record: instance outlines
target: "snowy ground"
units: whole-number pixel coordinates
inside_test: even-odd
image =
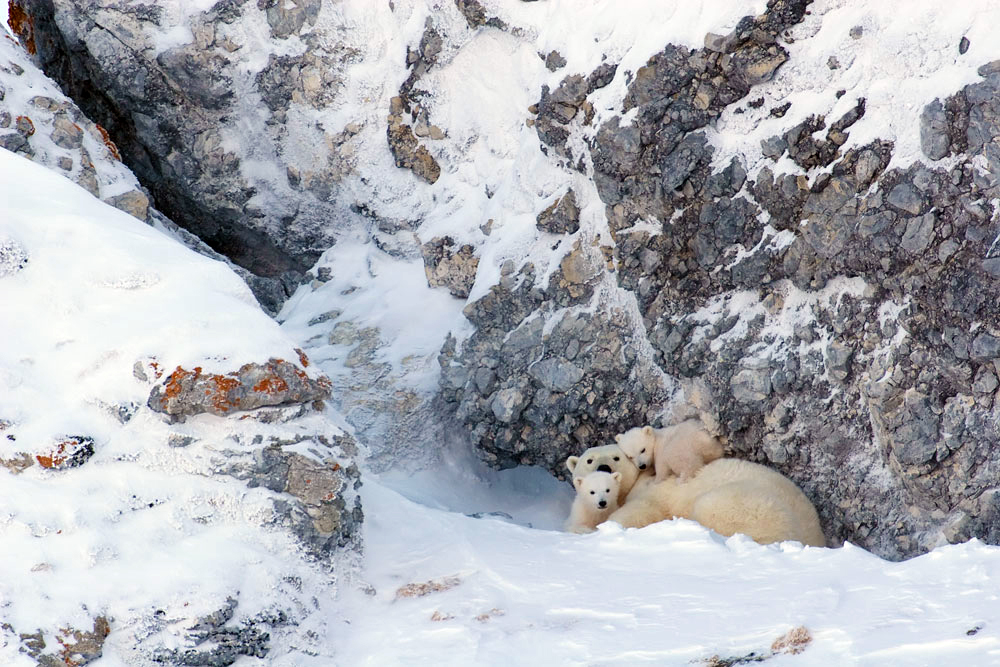
[[[271,663],[290,665],[687,665],[705,659],[768,655],[773,641],[800,626],[812,637],[799,655],[774,655],[768,665],[1000,664],[1000,548],[974,543],[944,547],[904,563],[885,562],[851,545],[835,550],[783,545],[761,547],[742,537],[723,539],[688,521],[672,521],[635,531],[608,527],[585,537],[558,531],[572,499],[570,486],[534,469],[500,472],[485,470],[470,451],[456,451],[420,472],[364,473],[365,553],[359,584],[332,582],[294,559],[292,539],[265,527],[267,493],[206,475],[237,443],[216,418],[197,418],[177,429],[201,442],[179,451],[162,447],[171,429],[149,414],[119,425],[104,405],[140,401],[149,390],[131,377],[132,361],[154,355],[173,364],[198,356],[222,364],[222,358],[282,353],[309,339],[309,319],[335,308],[359,326],[376,326],[391,343],[381,354],[398,367],[413,355],[429,361],[408,378],[433,387],[433,358],[446,331],[462,326],[460,302],[425,288],[419,264],[344,243],[323,259],[336,270],[333,282],[291,300],[283,333],[253,309],[241,283],[221,266],[164,245],[154,231],[96,202],[87,205],[78,188],[0,150],[0,240],[12,239],[32,254],[30,271],[0,277],[0,417],[14,418],[22,443],[86,429],[104,446],[86,467],[62,473],[34,469],[15,477],[0,469],[0,621],[24,629],[87,624],[95,612],[118,618],[98,667],[131,665],[130,640],[159,631],[153,611],[159,604],[187,610],[175,625],[215,609],[235,589],[259,606],[297,603],[284,578],[301,577],[305,592],[324,601],[300,629],[315,633],[307,652],[292,652],[293,639],[275,636]],[[779,123],[726,114],[713,138],[725,160],[814,112],[836,113],[835,89],[869,98],[869,116],[852,131],[852,142],[878,136],[897,140],[900,161],[916,159],[916,119],[924,103],[965,85],[976,65],[1000,54],[986,32],[997,9],[987,2],[948,6],[922,0],[907,5],[909,21],[898,22],[890,3],[817,2],[799,37],[788,72],[760,90],[769,100],[797,94],[793,113]],[[479,167],[503,180],[496,202],[517,209],[529,234],[540,202],[561,187],[550,164],[536,193],[517,181],[523,174],[508,168],[537,143],[529,132]],[[647,17],[621,25],[608,49],[636,65],[684,30],[655,35],[641,31],[649,21],[671,19],[646,1]],[[672,26],[692,24],[688,37],[732,24],[737,10],[709,12],[705,3],[689,3]],[[571,71],[589,71],[598,61],[584,29],[569,43],[556,39],[564,25],[538,47],[563,49]],[[566,1],[512,7],[507,18],[543,26],[545,10],[562,17]],[[480,291],[517,243],[508,235],[484,251]],[[577,18],[598,33],[607,32],[618,3],[597,1]],[[29,665],[13,635],[0,632],[0,663]],[[331,376],[345,373],[344,350],[329,345],[317,362]],[[433,75],[442,91],[468,76],[458,58]],[[488,130],[494,118],[457,118],[448,130]],[[441,218],[423,232],[473,234],[470,221],[451,229]],[[506,38],[484,35],[476,48],[498,50]],[[973,46],[960,62],[956,43],[967,33]],[[483,194],[475,224],[493,213]],[[184,344],[191,339],[219,342],[219,349]],[[866,27],[859,40],[848,35],[856,23]],[[885,44],[895,45],[892,59],[878,54]],[[828,68],[830,55],[840,57],[840,69]],[[241,657],[243,667],[265,662]]]

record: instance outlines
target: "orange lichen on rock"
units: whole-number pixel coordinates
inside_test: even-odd
[[[264,364],[252,363],[241,366],[237,371],[226,374],[204,374],[199,366],[191,372],[180,366],[168,376],[162,385],[153,388],[147,404],[152,409],[172,415],[192,415],[206,412],[222,416],[234,411],[252,410],[260,407],[309,403],[327,398],[332,384],[325,378],[312,379],[294,363],[273,358]]]
[[[18,116],[16,120],[18,128],[26,127],[27,131],[25,132],[25,136],[31,136],[35,133],[35,129],[33,121],[27,116]]]
[[[80,436],[70,436],[58,441],[52,449],[46,454],[38,454],[34,457],[41,467],[49,469],[59,469],[79,466],[86,462],[94,453],[92,438]]]
[[[263,392],[272,394],[289,390],[288,389],[288,384],[281,378],[277,376],[267,377],[262,380],[253,387],[253,390],[259,392]]]
[[[8,24],[12,31],[19,39],[28,53],[32,55],[36,55],[36,46],[34,38],[34,27],[32,19],[18,2],[14,0],[9,0],[8,5]]]
[[[120,162],[121,160],[121,155],[119,150],[111,138],[107,130],[100,125],[95,123],[96,128],[100,135],[103,142],[114,159]]]
[[[229,396],[229,392],[240,386],[240,381],[236,378],[219,375],[212,375],[210,377],[215,386],[212,402],[216,409],[221,412],[227,412],[235,406]]]
[[[298,355],[301,364],[303,368],[307,368],[310,364],[309,360],[303,350],[299,348],[295,348],[295,350]]]

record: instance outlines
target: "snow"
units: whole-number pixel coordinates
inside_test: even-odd
[[[828,125],[854,106],[858,98],[866,98],[867,114],[847,131],[850,136],[842,151],[880,139],[894,142],[893,156],[889,169],[905,167],[916,161],[929,161],[920,150],[919,117],[925,106],[936,98],[945,98],[967,85],[981,80],[976,71],[980,65],[1000,58],[1000,45],[992,36],[990,27],[1000,20],[1000,5],[990,0],[972,0],[960,3],[942,3],[937,0],[915,0],[906,3],[904,12],[897,4],[846,0],[822,0],[811,4],[804,21],[789,31],[794,42],[783,44],[791,57],[770,82],[755,87],[747,100],[763,97],[765,103],[756,109],[743,105],[741,114],[729,108],[710,132],[710,142],[720,149],[712,159],[717,168],[726,166],[733,155],[744,156],[751,178],[763,164],[760,155],[760,141],[787,131],[811,115],[825,115]],[[792,105],[782,119],[769,117],[770,109],[788,101]],[[967,53],[959,54],[959,43],[964,36],[971,42]],[[790,162],[778,172],[801,172]],[[853,28],[860,28],[860,35],[852,36]]]
[[[38,166],[0,150],[0,247],[22,248],[30,258],[26,268],[0,270],[0,417],[12,421],[17,446],[39,452],[61,434],[90,433],[98,451],[85,466],[67,471],[0,472],[0,620],[23,632],[68,626],[87,628],[97,612],[114,619],[100,667],[141,664],[131,648],[140,640],[179,646],[178,631],[240,592],[239,621],[269,607],[291,610],[298,626],[274,633],[269,659],[240,658],[238,665],[535,665],[690,664],[703,659],[767,653],[773,641],[795,627],[805,626],[813,639],[801,655],[775,655],[769,665],[1000,663],[1000,549],[972,541],[894,564],[848,544],[836,549],[756,544],[742,537],[723,538],[687,520],[668,521],[636,531],[609,525],[585,537],[559,532],[572,500],[572,487],[539,469],[487,470],[467,447],[449,443],[433,465],[413,474],[401,466],[377,474],[363,466],[365,555],[359,571],[339,578],[306,562],[288,534],[269,525],[271,493],[216,473],[228,458],[249,452],[254,436],[285,433],[280,428],[203,416],[171,425],[142,407],[150,387],[133,376],[133,364],[195,365],[222,372],[247,360],[289,355],[308,342],[316,364],[329,375],[350,377],[345,348],[322,341],[328,330],[309,323],[321,314],[379,332],[376,360],[390,365],[413,390],[433,391],[437,353],[447,333],[468,333],[461,301],[427,287],[419,257],[382,252],[362,234],[346,236],[319,261],[333,278],[301,289],[283,309],[280,328],[256,309],[245,286],[223,265],[198,256]],[[383,115],[394,90],[382,61],[402,62],[406,44],[416,44],[429,6],[421,2],[373,3],[347,0],[336,7],[367,49],[340,98],[374,102],[332,110],[333,128],[360,119],[367,133],[358,140],[363,170],[387,217],[419,221],[419,240],[447,234],[479,244],[481,267],[471,300],[490,288],[505,260],[553,265],[552,239],[535,230],[534,215],[572,183],[581,204],[583,238],[602,236],[603,215],[591,184],[539,155],[537,136],[522,122],[542,82],[555,86],[566,73],[589,72],[604,58],[622,63],[614,83],[594,97],[599,119],[618,112],[626,70],[634,71],[669,40],[698,48],[706,32],[724,33],[741,16],[766,4],[635,1],[627,13],[611,0],[484,4],[535,40],[530,43],[488,31],[472,33],[426,78],[440,94],[428,102],[432,122],[446,128],[449,140],[431,149],[453,157],[432,194],[398,175],[384,149]],[[892,3],[816,1],[806,22],[793,30],[792,61],[752,94],[794,103],[784,119],[726,113],[711,134],[720,166],[734,154],[757,155],[759,142],[817,112],[835,116],[865,95],[870,113],[850,131],[852,145],[877,137],[895,140],[899,164],[920,158],[917,118],[924,104],[975,80],[975,65],[1000,56],[988,32],[999,10],[986,0],[945,6],[926,0],[908,2],[904,18]],[[766,318],[776,336],[785,336],[813,306],[866,288],[860,280],[843,280],[814,295],[784,287],[782,310]],[[709,325],[727,313],[740,315],[739,328],[765,309],[754,294],[739,292],[692,316]],[[30,665],[13,631],[0,630],[0,663]],[[293,428],[340,433],[343,418],[327,413]],[[477,78],[476,61],[487,57],[506,63],[490,87]],[[570,64],[555,74],[545,71],[535,51],[558,49]],[[421,597],[397,596],[400,587],[429,581],[444,589]],[[124,425],[112,408],[133,403],[138,412]],[[197,438],[184,449],[164,446],[170,434]],[[878,316],[890,322],[902,304],[885,304]],[[268,170],[267,146],[249,169]],[[964,33],[973,47],[959,58],[956,44]],[[488,238],[478,228],[490,218],[497,224]],[[773,248],[789,240],[784,231],[768,239]],[[200,0],[187,6],[193,12],[215,3]],[[466,94],[474,102],[461,109],[453,103]],[[855,24],[865,28],[859,40],[848,35]],[[302,46],[293,38],[280,48],[292,51]],[[158,622],[157,609],[166,609],[169,625]],[[0,459],[13,447],[0,439]]]

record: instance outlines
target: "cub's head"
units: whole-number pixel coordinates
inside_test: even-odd
[[[591,508],[600,511],[605,511],[617,509],[621,478],[621,473],[593,472],[583,477],[574,478],[574,485],[578,493]]]
[[[575,480],[596,471],[610,473],[621,472],[626,481],[630,480],[629,487],[638,475],[638,470],[617,444],[598,447],[594,447],[587,450],[580,456],[570,456],[565,464]]]
[[[639,470],[645,470],[653,465],[653,453],[655,442],[655,432],[651,426],[633,428],[621,434],[615,436],[615,440],[620,448],[633,462]]]

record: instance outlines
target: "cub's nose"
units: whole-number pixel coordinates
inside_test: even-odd
[[[646,464],[642,464],[637,467],[641,470],[645,470],[647,466]]]
[[[613,472],[611,468],[608,464],[603,464],[599,466],[598,465],[597,471],[602,472],[612,473]]]
[[[607,501],[605,500],[600,500],[598,503],[599,508],[605,508],[607,505]]]

